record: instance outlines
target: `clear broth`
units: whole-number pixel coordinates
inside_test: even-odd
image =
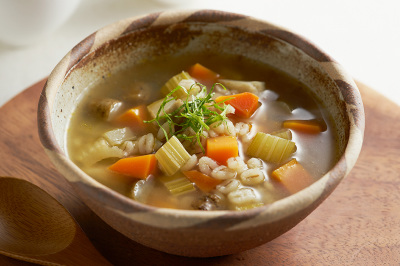
[[[261,106],[251,118],[255,131],[270,132],[282,129],[282,121],[289,119],[323,119],[327,126],[327,130],[319,134],[308,134],[292,131],[293,139],[298,149],[293,155],[316,180],[325,174],[334,165],[336,156],[336,137],[332,129],[332,122],[325,108],[310,96],[306,86],[288,75],[266,64],[250,60],[241,56],[206,54],[192,54],[190,55],[166,56],[133,65],[126,69],[112,75],[102,76],[99,82],[86,89],[70,120],[69,129],[67,135],[67,149],[70,158],[74,161],[89,175],[101,183],[126,196],[130,197],[133,185],[138,181],[112,172],[106,168],[116,160],[104,160],[90,167],[81,166],[75,158],[84,144],[93,142],[105,132],[115,127],[93,116],[89,110],[88,105],[93,99],[102,98],[113,98],[123,101],[125,109],[131,108],[141,104],[148,104],[164,97],[160,92],[160,88],[173,76],[194,64],[199,63],[213,70],[225,78],[248,81],[252,80],[263,81],[267,84],[267,90],[260,95]],[[171,196],[166,188],[154,178],[154,188],[145,204],[161,207],[184,209],[191,209],[192,200],[202,194],[198,191],[180,196]],[[279,166],[264,162],[264,171],[269,185],[260,185],[256,187],[263,202],[267,204],[289,195],[279,183],[270,178],[271,171]],[[134,101],[126,97],[134,85],[139,82],[145,84],[148,95],[145,102]],[[286,102],[293,111],[289,114],[278,102]],[[247,158],[242,148],[239,153],[243,158]]]

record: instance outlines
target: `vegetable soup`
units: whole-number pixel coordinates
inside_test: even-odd
[[[336,137],[333,132],[331,118],[321,104],[310,96],[305,85],[268,65],[235,55],[192,54],[188,55],[162,56],[138,63],[117,73],[104,76],[97,82],[85,90],[71,118],[67,135],[67,149],[70,157],[81,169],[101,183],[126,196],[145,204],[168,208],[204,210],[244,210],[268,204],[304,189],[330,170],[336,161]]]

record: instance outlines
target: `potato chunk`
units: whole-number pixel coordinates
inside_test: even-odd
[[[108,98],[104,98],[106,99],[101,99],[95,100],[91,103],[90,108],[91,106],[91,111],[97,115],[97,116],[106,121],[110,121],[120,109],[122,106],[122,102],[114,99]]]

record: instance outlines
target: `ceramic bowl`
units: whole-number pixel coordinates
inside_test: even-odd
[[[60,62],[51,73],[45,86],[39,102],[38,123],[41,141],[47,153],[57,168],[70,183],[82,200],[100,217],[111,226],[134,241],[155,249],[172,254],[197,257],[209,257],[235,253],[259,246],[285,233],[310,214],[335,188],[354,166],[361,148],[364,129],[364,113],[360,94],[354,82],[338,63],[306,39],[288,30],[258,19],[238,14],[208,10],[162,12],[123,20],[101,29],[89,36],[73,48]],[[311,93],[326,105],[334,119],[339,142],[340,158],[329,172],[309,187],[293,195],[265,206],[245,211],[215,211],[207,212],[158,208],[144,205],[117,193],[99,183],[86,174],[67,157],[65,138],[69,120],[79,96],[90,84],[135,62],[160,55],[194,50],[205,51],[210,49],[223,53],[238,54],[268,63],[300,80],[311,88]]]

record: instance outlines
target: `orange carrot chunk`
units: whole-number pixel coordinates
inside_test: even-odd
[[[209,192],[212,190],[224,180],[222,180],[216,179],[207,175],[204,174],[196,170],[192,170],[190,171],[186,171],[182,173],[191,181],[191,182],[196,184],[196,185],[201,191],[205,192]]]
[[[147,155],[133,157],[130,157],[121,159],[109,167],[109,169],[120,174],[121,174],[136,178],[145,179],[151,174],[154,174],[156,170],[156,158],[154,154]]]
[[[215,101],[218,103],[224,101],[225,104],[229,104],[233,107],[235,108],[235,115],[242,118],[248,118],[252,116],[254,112],[258,109],[259,105],[258,100],[258,96],[248,92],[243,92],[245,93],[235,94],[236,95],[222,96],[218,97]]]
[[[196,63],[196,64],[190,67],[188,71],[189,75],[193,78],[197,80],[201,83],[206,83],[206,84],[210,83],[212,84],[216,82],[220,75],[211,70],[198,63]]]
[[[296,159],[292,159],[292,160],[278,168],[272,172],[272,177],[278,181],[280,181],[287,190],[292,194],[293,194],[305,188],[313,183],[314,181],[313,177],[310,175]]]
[[[220,164],[226,165],[229,158],[238,156],[238,143],[236,137],[230,136],[218,136],[220,137],[209,138],[207,139],[206,150],[206,155]]]
[[[141,105],[134,108],[132,108],[123,113],[122,115],[117,118],[117,122],[125,126],[127,126],[135,128],[137,127],[141,129],[145,128],[146,124],[142,121],[147,120],[148,116],[147,109],[145,105]]]
[[[283,122],[283,127],[291,129],[310,134],[316,134],[322,132],[326,130],[326,125],[322,122],[315,119],[311,120],[287,120]]]

